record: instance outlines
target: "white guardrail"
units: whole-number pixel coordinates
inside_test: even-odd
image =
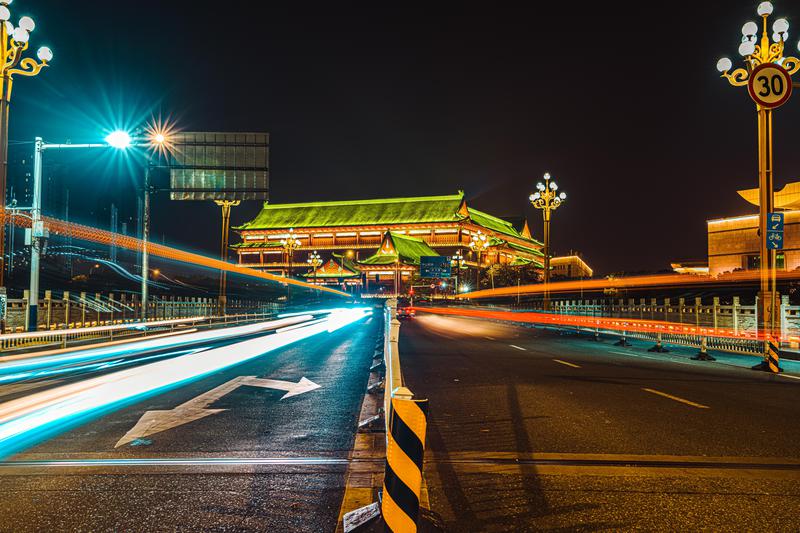
[[[66,348],[70,343],[109,340],[142,336],[146,336],[150,333],[158,333],[167,330],[172,331],[179,327],[191,327],[204,326],[209,327],[222,324],[236,324],[249,321],[260,320],[274,317],[274,313],[254,313],[249,314],[218,316],[214,317],[202,316],[163,320],[157,320],[142,322],[128,322],[114,325],[31,332],[13,333],[0,335],[0,352],[16,349],[46,345],[58,345],[62,348]]]

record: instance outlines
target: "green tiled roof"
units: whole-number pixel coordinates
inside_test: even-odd
[[[541,251],[537,249],[519,245],[514,243],[508,242],[508,246],[513,249],[519,251],[531,254],[539,257],[543,257],[545,255]]]
[[[331,278],[335,279],[340,278],[345,278],[360,277],[360,271],[356,268],[351,268],[338,262],[333,259],[331,259],[320,267],[315,275],[313,271],[301,275],[306,278],[322,278],[326,279]]]
[[[421,239],[420,239],[392,232],[385,237],[383,242],[377,252],[372,256],[358,263],[365,265],[387,265],[396,263],[399,255],[400,262],[410,265],[420,265],[420,257],[427,256],[438,256],[439,254],[432,249]],[[384,252],[384,244],[389,239],[397,253],[388,253]]]
[[[254,220],[233,229],[248,230],[327,227],[332,226],[361,226],[406,223],[453,222],[463,219],[458,213],[464,201],[462,192],[455,195],[365,200],[322,202],[272,205],[265,203],[261,211]]]
[[[468,208],[470,218],[474,223],[483,227],[497,232],[502,234],[511,236],[535,243],[541,246],[542,243],[532,239],[528,239],[524,237],[516,230],[511,222],[498,218],[473,208]]]
[[[266,242],[262,241],[256,241],[254,242],[244,242],[231,245],[230,244],[230,248],[269,248],[282,247],[279,241],[270,241]]]
[[[513,260],[510,264],[512,266],[524,266],[533,264],[537,268],[542,268],[545,266],[538,261],[536,261],[524,258],[520,258],[518,257]]]

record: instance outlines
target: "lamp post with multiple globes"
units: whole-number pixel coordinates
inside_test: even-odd
[[[780,373],[778,350],[771,340],[780,338],[780,326],[777,320],[776,263],[777,249],[782,247],[782,234],[777,236],[769,231],[770,217],[782,222],[782,214],[774,213],[773,136],[773,110],[785,103],[791,95],[794,83],[792,77],[800,68],[800,59],[783,55],[788,35],[789,23],[784,17],[773,21],[770,41],[769,18],[774,9],[772,3],[764,1],[758,5],[757,13],[761,18],[761,35],[759,39],[759,24],[751,21],[743,25],[741,42],[738,50],[744,61],[744,66],[733,70],[733,62],[725,57],[718,60],[717,69],[732,86],[747,86],[749,94],[756,104],[758,123],[759,204],[760,274],[759,309],[759,328],[764,338],[764,361],[753,368]]]
[[[13,83],[15,75],[34,77],[53,59],[53,51],[47,47],[39,48],[36,55],[39,61],[29,57],[22,57],[29,46],[30,33],[34,31],[36,25],[31,17],[25,16],[20,18],[16,27],[10,22],[11,14],[9,7],[13,0],[0,0],[0,220],[0,291],[4,286],[5,258],[4,260],[6,193],[8,150],[8,132],[10,103]],[[0,317],[0,331],[4,330],[4,317]]]
[[[550,265],[550,225],[552,213],[565,201],[567,196],[565,192],[558,193],[558,186],[555,181],[551,181],[551,175],[548,173],[544,173],[544,183],[537,183],[537,192],[530,195],[529,200],[535,208],[542,210],[544,225],[544,287],[543,302],[544,310],[548,312],[550,305],[549,297]]]

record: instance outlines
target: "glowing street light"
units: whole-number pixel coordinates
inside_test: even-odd
[[[773,23],[770,43],[769,18],[774,9],[771,2],[761,2],[757,8],[757,13],[761,18],[761,35],[759,40],[759,24],[751,21],[744,24],[741,30],[742,38],[738,50],[744,61],[745,66],[732,70],[733,62],[724,56],[717,63],[717,69],[732,86],[747,86],[749,94],[756,104],[758,119],[759,204],[760,265],[759,326],[764,335],[764,361],[753,368],[775,372],[780,372],[778,351],[771,348],[771,338],[780,338],[780,326],[776,318],[778,304],[776,290],[776,249],[768,249],[768,218],[774,209],[773,144],[773,109],[782,105],[790,98],[794,83],[792,77],[800,68],[800,59],[784,55],[785,45],[789,37],[789,22],[783,18],[776,19]]]
[[[315,250],[309,254],[307,261],[312,270],[313,276],[313,282],[316,287],[317,281],[317,271],[318,267],[322,264],[322,260],[320,255]]]
[[[480,230],[472,234],[470,243],[469,244],[470,249],[477,254],[476,273],[476,287],[480,288],[480,279],[481,259],[482,253],[490,247],[490,243],[486,234],[485,234]]]
[[[294,253],[295,250],[302,246],[302,242],[295,234],[293,228],[290,228],[286,237],[280,241],[280,243],[287,255],[287,278],[291,278],[292,265]],[[290,297],[290,288],[291,284],[287,284],[287,301]]]
[[[459,277],[461,269],[463,269],[465,264],[465,259],[461,250],[459,248],[451,258],[451,267],[456,269],[455,280],[455,284],[454,291],[456,295],[459,291],[458,289],[459,285]]]
[[[106,143],[62,144],[45,143],[41,137],[36,137],[34,143],[33,190],[32,203],[30,214],[32,225],[31,229],[30,272],[28,303],[26,317],[26,330],[31,331],[36,331],[38,327],[38,306],[40,259],[43,242],[48,236],[42,220],[42,178],[43,154],[45,150],[63,149],[70,150],[79,149],[108,148],[126,149],[131,143],[131,137],[126,132],[114,132],[106,137]],[[146,290],[145,288],[144,300],[146,300]],[[123,142],[126,137],[128,142]]]
[[[537,192],[530,195],[529,200],[535,208],[542,210],[544,222],[544,285],[543,298],[544,310],[549,310],[549,299],[548,286],[550,279],[550,224],[552,213],[565,201],[567,197],[565,192],[558,193],[558,185],[551,178],[550,173],[544,173],[544,183],[537,183]]]
[[[32,18],[27,16],[20,18],[16,28],[11,21],[11,13],[9,6],[13,0],[0,0],[0,215],[5,215],[6,182],[7,178],[9,110],[14,76],[16,75],[32,77],[38,75],[42,68],[46,67],[53,58],[53,51],[47,47],[40,48],[36,55],[39,61],[29,57],[22,57],[29,46],[30,34],[36,26]],[[5,223],[0,225],[0,288],[4,287],[4,274],[5,268],[4,259]],[[0,332],[4,327],[4,317],[0,317]]]
[[[126,149],[131,146],[132,142],[132,138],[128,132],[120,130],[112,132],[106,136],[105,140],[108,145],[115,148],[120,149]]]

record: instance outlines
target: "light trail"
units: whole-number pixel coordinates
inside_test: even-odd
[[[565,281],[547,284],[550,293],[603,291],[605,289],[670,288],[686,286],[711,285],[715,286],[726,285],[736,285],[748,283],[758,283],[760,279],[760,271],[743,271],[721,275],[716,277],[699,275],[673,274],[665,274],[619,278]],[[514,286],[476,291],[460,294],[459,298],[476,299],[500,297],[515,297],[519,295],[542,294],[545,289],[545,284],[539,283],[520,287]],[[800,279],[800,271],[776,271],[776,277],[778,281],[787,281]]]
[[[346,292],[264,272],[230,263],[198,254],[154,243],[148,241],[147,250],[150,255],[203,267],[234,273],[278,283],[287,284],[350,298],[350,294]],[[136,252],[141,252],[143,248],[143,242],[137,238],[79,224],[64,221],[49,217],[43,217],[44,226],[48,229],[51,234],[108,245],[112,245]],[[4,213],[0,213],[0,223],[5,224],[9,223],[22,228],[30,227],[31,222],[28,218],[8,216]]]
[[[308,326],[240,342],[230,346],[205,350],[116,372],[32,394],[0,405],[0,456],[4,456],[21,447],[32,444],[46,434],[77,423],[89,416],[96,416],[111,409],[178,386],[252,359],[318,334],[332,331],[357,322],[372,313],[368,308],[338,309],[325,320]],[[274,322],[277,327],[291,325],[295,319],[286,319]]]
[[[568,326],[611,331],[701,336],[745,340],[764,340],[764,336],[748,333],[738,333],[733,330],[721,328],[709,328],[678,323],[652,320],[584,316],[580,315],[565,315],[529,312],[517,312],[454,307],[450,308],[414,307],[416,313],[425,313],[476,318],[514,322],[537,324],[545,326]]]
[[[313,319],[313,314],[295,315],[289,320],[271,321],[199,332],[191,332],[181,335],[139,340],[127,344],[96,348],[90,348],[47,356],[38,355],[34,352],[26,357],[12,356],[14,359],[4,362],[0,357],[0,376],[9,373],[68,363],[87,362],[110,356],[127,355],[138,352],[169,348],[174,348],[191,344],[221,340],[226,338],[249,335],[272,330],[291,325],[300,324]]]

